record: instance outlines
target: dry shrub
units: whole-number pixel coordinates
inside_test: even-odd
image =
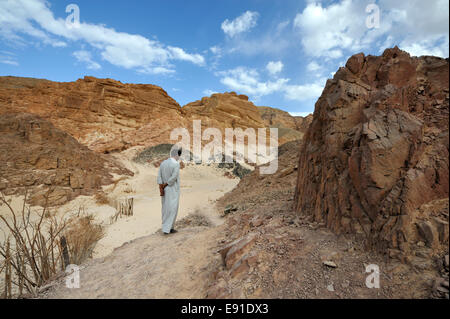
[[[91,256],[95,245],[104,235],[103,226],[94,224],[94,216],[84,213],[84,207],[80,206],[77,214],[69,219],[64,218],[60,220],[48,213],[48,193],[46,197],[46,203],[42,212],[37,214],[36,219],[32,220],[30,207],[26,205],[27,194],[26,192],[21,211],[15,211],[3,194],[0,191],[0,205],[6,205],[11,214],[11,221],[0,214],[0,230],[5,236],[5,241],[0,244],[0,282],[4,283],[0,290],[0,298],[8,298],[19,297],[27,295],[36,296],[42,286],[53,279],[70,263],[78,265]],[[67,259],[64,253],[68,250],[69,255]]]
[[[105,234],[104,230],[102,226],[94,223],[94,219],[93,215],[88,215],[80,217],[71,220],[64,234],[67,241],[70,259],[70,263],[73,264],[79,265],[87,259],[91,257],[94,248],[96,244]]]
[[[0,215],[0,224],[7,235],[4,243],[0,243],[0,256],[2,259],[0,266],[0,275],[4,275],[4,287],[3,292],[0,297],[7,298],[11,298],[15,295],[22,296],[25,291],[30,294],[35,295],[38,287],[42,286],[45,282],[51,279],[59,270],[61,263],[61,248],[59,244],[59,238],[66,225],[66,221],[59,221],[55,218],[46,218],[47,214],[48,192],[46,196],[46,203],[42,212],[38,214],[37,220],[31,221],[31,209],[26,205],[27,194],[26,192],[21,211],[15,211],[3,194],[0,191],[0,204],[6,205],[11,214],[12,220]]]
[[[113,182],[113,186],[111,190],[109,191],[112,192],[116,189],[116,188],[119,183],[124,180],[128,179],[130,177],[123,176],[118,179],[114,181]]]

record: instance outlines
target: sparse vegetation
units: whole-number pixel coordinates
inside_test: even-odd
[[[124,216],[133,216],[134,199],[132,198],[128,198],[121,202],[119,201],[116,202],[116,212],[110,219],[110,224],[112,224],[117,221],[118,218]]]
[[[27,193],[24,198],[22,208],[19,212],[15,210],[3,193],[0,193],[0,205],[5,205],[10,213],[12,218],[0,215],[0,229],[5,236],[4,242],[0,244],[0,283],[4,283],[0,297],[7,298],[22,297],[26,295],[36,296],[40,287],[57,276],[65,267],[68,263],[80,264],[91,255],[96,242],[103,236],[103,227],[93,224],[93,215],[85,215],[84,208],[80,207],[77,214],[69,219],[61,217],[60,219],[48,213],[48,192],[46,199],[46,204],[40,213],[32,212],[30,208],[26,203]],[[68,249],[69,260],[64,260],[64,242]]]
[[[96,243],[105,235],[104,230],[102,226],[94,223],[94,215],[86,215],[81,217],[76,217],[69,221],[68,225],[64,233],[67,243],[70,259],[70,263],[73,264],[79,265],[92,256],[92,253]]]

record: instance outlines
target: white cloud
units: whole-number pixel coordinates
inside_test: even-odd
[[[87,68],[93,70],[97,70],[101,68],[100,64],[92,60],[91,54],[89,51],[83,50],[79,50],[81,51],[75,51],[73,54],[74,57],[80,62],[81,62],[85,63]]]
[[[175,73],[175,70],[173,69],[160,66],[153,67],[149,66],[145,66],[137,70],[137,72],[144,74],[159,75],[167,75]]]
[[[265,96],[281,90],[285,84],[290,80],[286,79],[278,79],[275,81],[269,81],[263,82],[259,80],[259,74],[256,70],[243,67],[239,67],[234,69],[226,71],[218,72],[217,71],[216,75],[221,76],[221,82],[229,88],[233,90],[237,91],[257,97]]]
[[[274,75],[281,72],[284,66],[282,62],[281,61],[273,62],[275,61],[271,61],[267,64],[266,68],[270,74]]]
[[[275,81],[270,80],[262,81],[257,70],[243,67],[237,67],[237,68],[225,71],[218,72],[214,73],[221,78],[220,80],[222,84],[235,91],[249,95],[257,99],[261,97],[275,93],[279,93],[283,94],[285,99],[290,100],[300,101],[315,100],[321,95],[326,79],[322,78],[313,83],[301,85],[292,85],[287,83],[291,80],[284,78],[280,78]]]
[[[309,115],[313,114],[313,112],[288,112],[291,116],[295,116],[306,117]]]
[[[321,67],[316,61],[313,61],[309,63],[306,68],[308,70],[306,71],[314,72],[318,71],[322,69],[322,65]]]
[[[247,11],[232,21],[230,21],[227,19],[222,23],[221,27],[224,33],[231,37],[233,37],[238,34],[245,32],[249,30],[257,25],[257,20],[259,15],[257,12]]]
[[[5,64],[16,66],[20,65],[19,64],[17,61],[6,59],[4,59],[0,57],[0,63]]]
[[[301,101],[312,100],[316,100],[321,94],[324,88],[325,84],[323,80],[320,80],[313,83],[306,84],[302,85],[290,85],[285,87],[285,98],[289,100]]]
[[[194,63],[192,64],[200,65],[200,66],[204,65],[205,61],[204,57],[199,54],[190,54],[186,53],[183,49],[175,47],[168,47],[173,59],[175,59],[187,61]]]
[[[415,42],[406,40],[400,43],[399,47],[403,50],[407,51],[413,56],[431,55],[433,56],[448,57],[449,53],[448,49],[449,47],[449,38],[443,37],[440,42],[441,43],[430,40],[424,40]]]
[[[18,62],[15,54],[11,52],[2,50],[1,52],[0,50],[0,63],[15,66],[19,66],[19,64]]]
[[[206,96],[210,96],[214,94],[219,93],[217,92],[212,90],[206,89],[208,90],[204,90],[202,93]]]
[[[81,22],[78,27],[68,27],[63,19],[55,18],[46,0],[16,0],[14,1],[0,1],[0,37],[22,44],[26,43],[21,35],[27,35],[49,45],[56,46],[65,46],[68,42],[79,41],[90,45],[100,51],[101,57],[113,65],[126,68],[154,74],[173,73],[174,66],[170,62],[175,60],[188,61],[197,65],[204,65],[204,59],[201,55],[186,53],[183,49],[165,45],[155,40],[151,40],[139,35],[116,31],[103,25]]]
[[[396,1],[380,0],[376,3],[380,9],[380,28],[367,29],[366,20],[369,14],[365,11],[368,4],[374,2],[367,0],[360,1],[344,0],[339,2],[333,2],[327,6],[317,2],[310,2],[302,12],[296,15],[294,22],[294,26],[301,36],[301,43],[306,54],[310,56],[335,59],[362,51],[372,47],[379,48],[381,52],[387,47],[391,47],[396,44],[414,55],[430,54],[447,57],[449,51],[448,46],[449,4],[448,0],[425,1],[417,0],[400,0]]]
[[[366,29],[364,26],[365,22],[365,11],[361,1],[354,3],[350,0],[345,0],[339,3],[335,3],[323,8],[321,3],[309,3],[302,13],[296,15],[294,22],[294,26],[300,31],[302,37],[301,41],[305,51],[309,55],[318,57],[331,55],[331,58],[340,54],[340,48],[350,49],[353,47],[358,47],[358,40],[363,36]]]

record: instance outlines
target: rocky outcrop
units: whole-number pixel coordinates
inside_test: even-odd
[[[327,84],[315,107],[314,118],[306,134],[300,153],[295,201],[296,210],[301,214],[312,215],[317,222],[322,222],[338,233],[357,233],[374,247],[400,258],[410,255],[419,241],[426,244],[430,255],[448,247],[449,145],[448,121],[449,117],[449,66],[448,59],[427,56],[416,58],[395,47],[384,52],[382,56],[366,56],[362,53],[352,56]]]
[[[267,127],[279,127],[291,129],[298,131],[301,133],[305,133],[308,129],[309,125],[312,121],[312,114],[305,117],[297,116],[291,116],[288,112],[275,108],[262,106],[258,106],[258,110],[264,122]]]
[[[260,106],[258,110],[264,122],[267,127],[273,127],[279,129],[279,138],[284,142],[302,139],[309,126],[312,121],[312,114],[306,117],[295,116],[291,116],[289,113],[275,108]]]
[[[133,84],[126,84],[110,79],[99,79],[92,77],[85,77],[74,82],[61,83],[44,80],[10,77],[0,77],[0,114],[12,112],[23,112],[36,114],[50,121],[58,128],[67,132],[74,137],[81,143],[96,151],[104,153],[123,150],[138,145],[158,144],[168,141],[171,130],[175,127],[183,127],[186,123],[180,106],[162,89],[156,85]]]
[[[62,204],[79,195],[91,195],[103,185],[112,184],[113,174],[126,175],[132,175],[132,173],[106,155],[95,153],[79,143],[67,133],[56,128],[49,122],[36,115],[24,113],[0,114],[0,177],[0,190],[6,194],[23,193],[26,187],[32,204],[45,205],[45,195],[49,194],[49,203],[53,205]]]
[[[278,136],[280,145],[290,141],[302,139],[303,135],[303,131],[299,131],[297,128],[305,129],[304,119],[300,117],[293,117],[288,113],[274,108],[266,107],[257,107],[252,102],[248,101],[248,97],[244,95],[239,95],[234,92],[228,93],[220,93],[214,94],[209,97],[205,97],[198,101],[193,102],[183,106],[183,110],[190,119],[202,120],[202,127],[213,127],[218,128],[222,131],[226,128],[261,128],[265,127],[270,128],[278,128]]]
[[[225,128],[234,128],[239,127],[243,128],[254,127],[266,127],[259,113],[257,108],[252,102],[248,101],[248,97],[244,95],[238,95],[234,92],[219,94],[221,93],[214,94],[209,97],[203,97],[201,100],[193,102],[183,106],[183,111],[185,111],[187,116],[197,120],[202,120],[202,126],[208,127]]]

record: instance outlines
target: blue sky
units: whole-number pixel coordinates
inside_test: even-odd
[[[182,105],[199,99],[214,92],[234,91],[248,95],[255,104],[276,107],[297,115],[303,115],[314,110],[314,103],[320,95],[326,81],[351,55],[360,52],[379,56],[385,48],[397,45],[414,55],[434,55],[448,57],[449,0],[417,1],[413,0],[379,1],[368,0],[316,1],[266,0],[156,0],[152,1],[130,0],[125,1],[87,0],[0,0],[0,75],[10,75],[43,78],[55,81],[73,81],[86,75],[104,78],[111,78],[130,83],[149,83],[161,86]],[[79,24],[75,17],[79,8]]]

